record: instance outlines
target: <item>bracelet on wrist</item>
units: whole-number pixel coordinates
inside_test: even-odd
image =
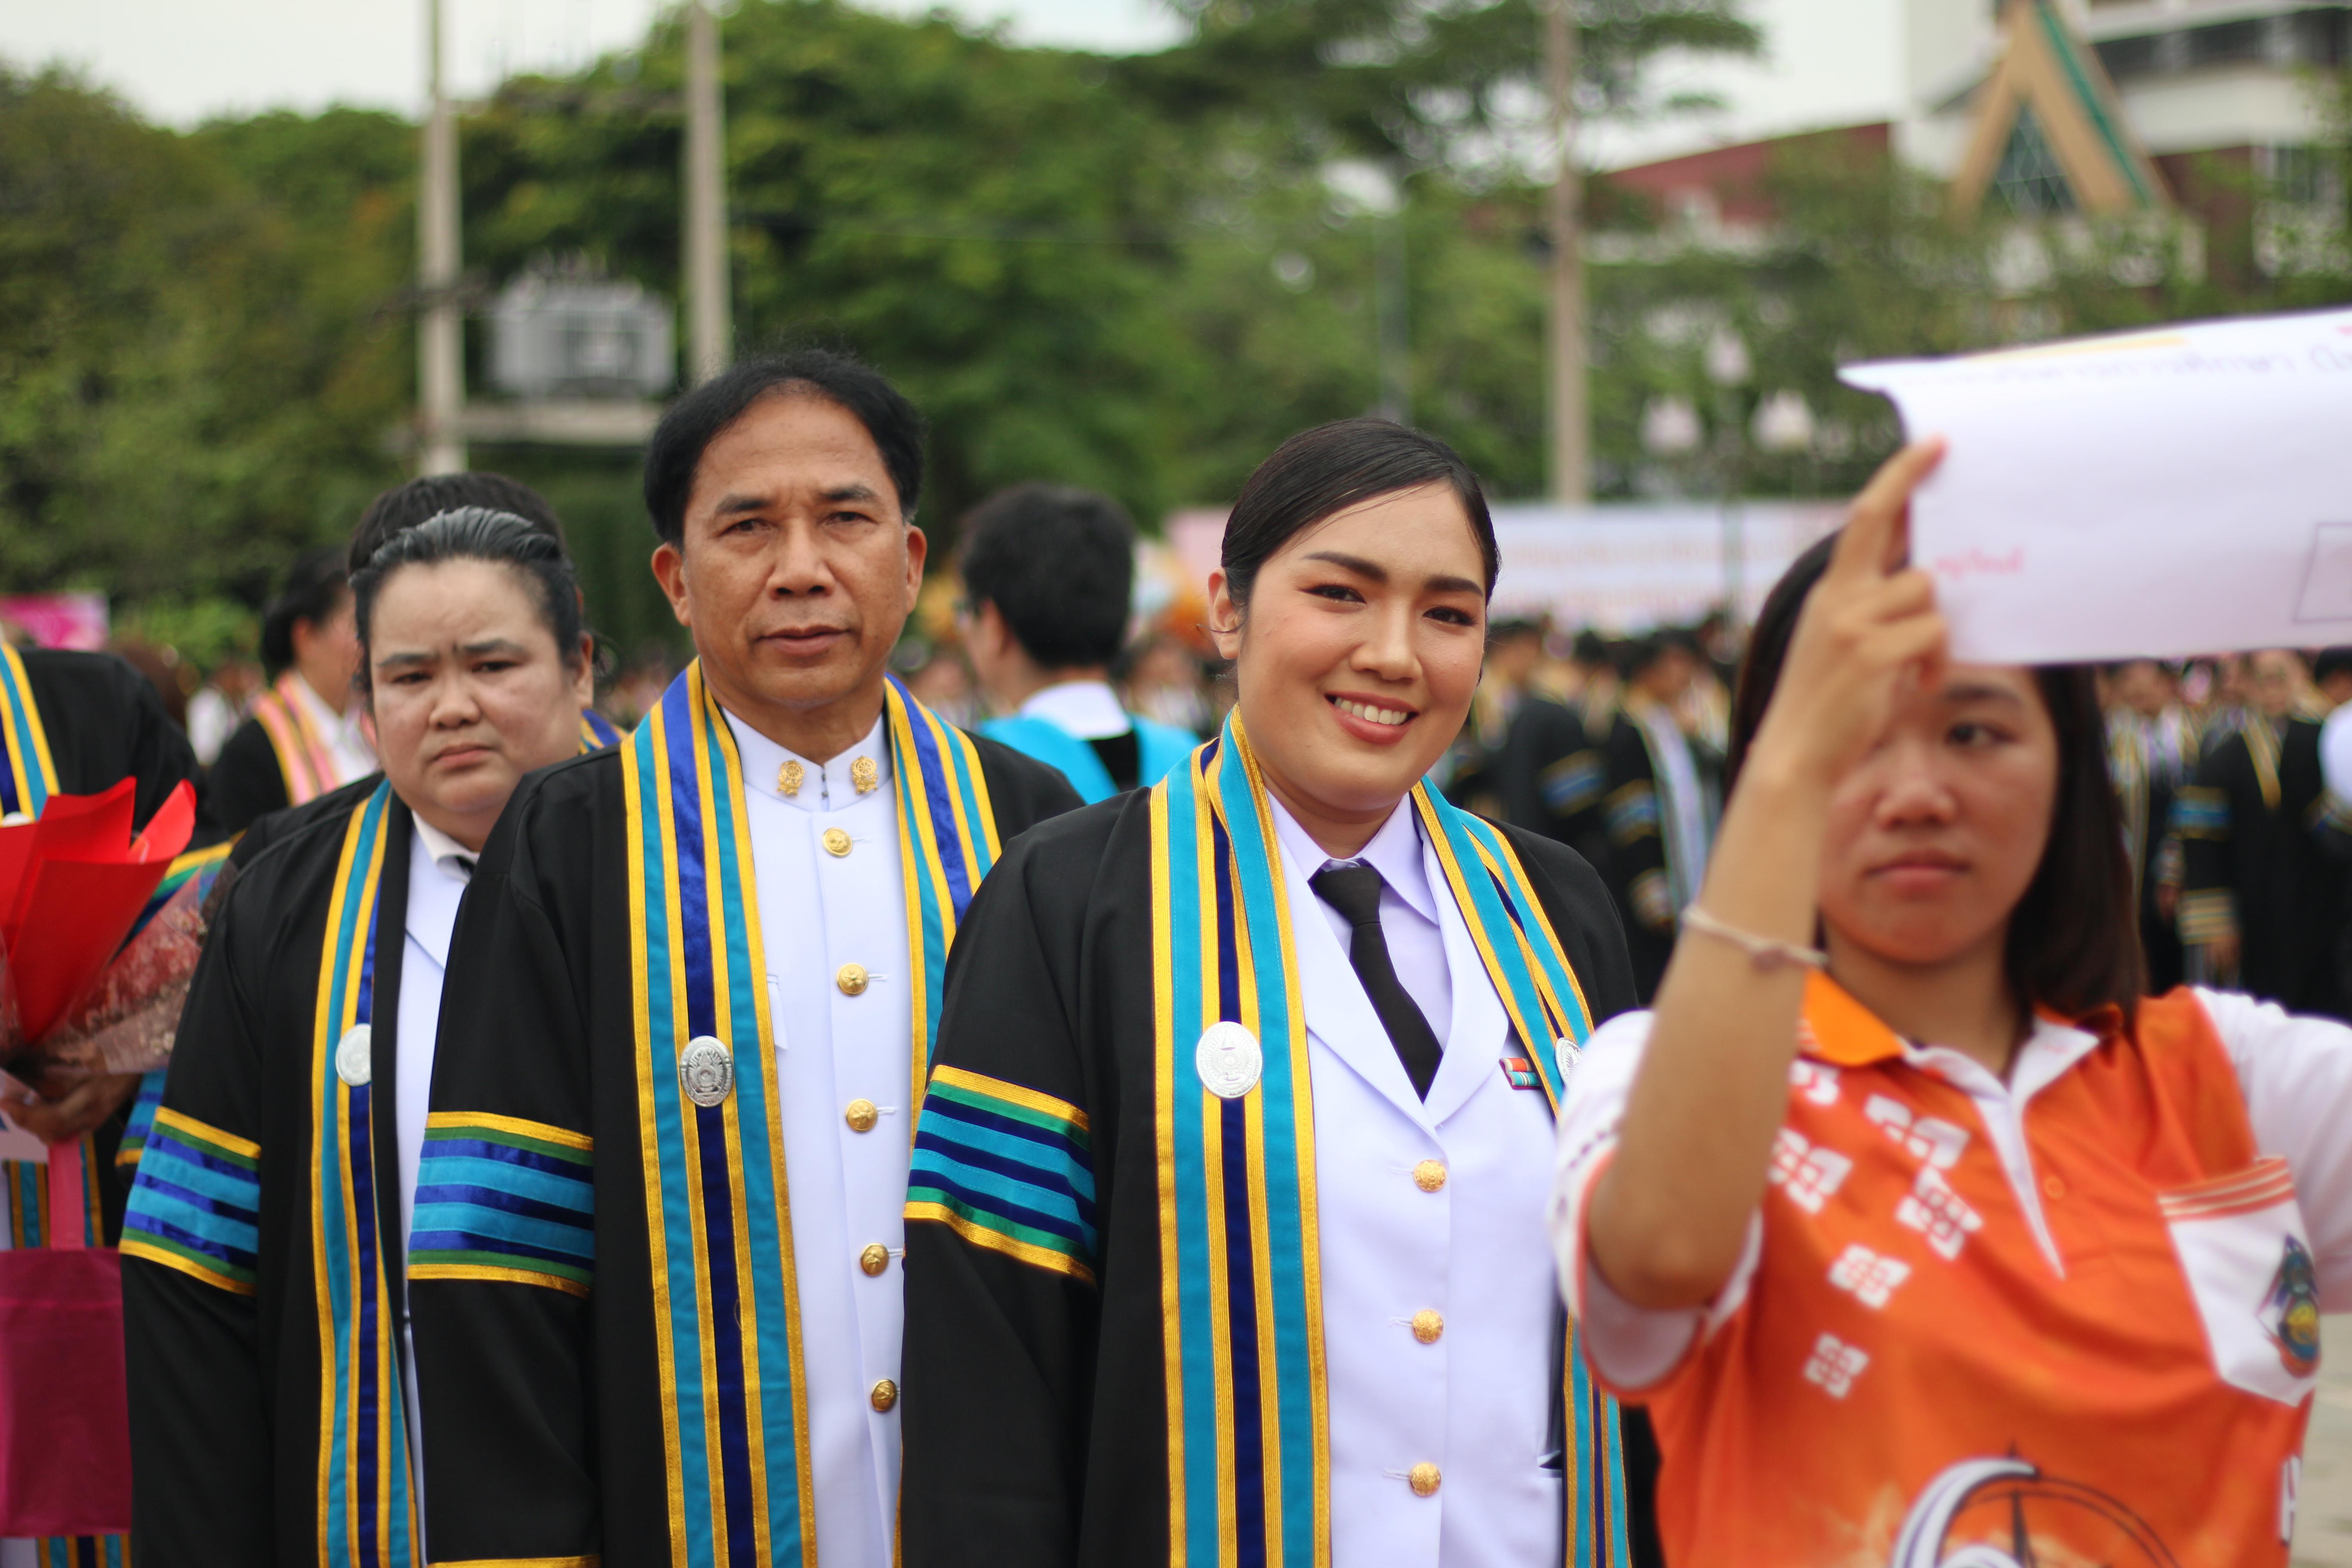
[[[1788,967],[1825,970],[1828,955],[1819,949],[1759,936],[1722,921],[1695,903],[1685,909],[1680,919],[1685,929],[1725,942],[1744,951],[1756,970],[1766,973]]]

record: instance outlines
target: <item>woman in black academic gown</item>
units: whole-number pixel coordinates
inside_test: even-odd
[[[468,506],[389,537],[352,578],[367,694],[386,772],[348,784],[272,823],[268,845],[236,868],[194,982],[126,1218],[122,1250],[133,1435],[135,1548],[142,1565],[372,1562],[387,1568],[421,1564],[404,1266],[447,944],[472,863],[522,773],[575,754],[593,677],[574,573],[559,542],[518,516]]]
[[[1559,842],[1468,817],[1419,781],[1456,736],[1477,683],[1497,552],[1478,481],[1443,443],[1385,421],[1352,420],[1295,437],[1255,473],[1234,506],[1211,589],[1212,633],[1234,667],[1238,702],[1224,732],[1156,788],[1055,819],[1015,841],[975,900],[951,957],[940,1042],[919,1124],[908,1205],[903,1556],[909,1567],[1283,1562],[1457,1568],[1491,1563],[1619,1564],[1635,1557],[1615,1407],[1591,1387],[1569,1348],[1541,1229],[1556,1105],[1586,1032],[1634,1000],[1622,933],[1594,870]]]

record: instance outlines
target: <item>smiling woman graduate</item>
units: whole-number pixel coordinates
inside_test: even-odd
[[[1622,1563],[1628,1551],[1616,1413],[1578,1370],[1541,1237],[1556,1105],[1588,1029],[1633,1000],[1623,942],[1595,873],[1566,846],[1468,817],[1419,781],[1463,725],[1481,666],[1496,549],[1478,481],[1443,443],[1391,423],[1354,419],[1296,436],[1256,470],[1235,504],[1212,586],[1212,632],[1234,665],[1239,703],[1223,731],[1156,787],[1046,823],[1013,845],[972,904],[951,960],[936,1063],[918,1133],[908,1213],[905,1561],[909,1564],[1390,1564],[1401,1567]]]

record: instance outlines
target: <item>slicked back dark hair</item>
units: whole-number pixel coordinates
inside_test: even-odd
[[[961,573],[970,600],[994,604],[1023,651],[1046,670],[1109,665],[1124,643],[1134,572],[1134,527],[1127,512],[1108,496],[1073,487],[1028,483],[1000,491],[966,514],[961,523]]]
[[[575,570],[560,540],[524,517],[490,508],[470,505],[446,511],[390,535],[351,579],[361,645],[372,655],[373,612],[383,584],[402,567],[470,560],[507,566],[529,584],[540,618],[552,637],[560,658],[568,664],[580,655],[583,629]],[[370,660],[362,658],[360,679],[363,690],[369,682]]]
[[[334,617],[349,591],[341,551],[331,545],[306,551],[290,564],[280,592],[264,610],[258,646],[267,676],[273,680],[294,662],[293,633],[297,624],[307,622],[316,626]]]
[[[657,536],[675,546],[682,541],[685,510],[706,448],[764,397],[777,395],[814,396],[833,404],[859,420],[876,444],[896,491],[904,521],[914,521],[922,479],[924,424],[919,412],[879,372],[847,355],[823,349],[803,349],[742,361],[682,397],[664,416],[648,444],[644,470],[645,502]]]
[[[382,492],[368,506],[352,535],[346,565],[353,574],[365,564],[389,537],[443,513],[467,507],[487,508],[517,516],[551,536],[569,552],[562,523],[551,505],[534,489],[503,474],[477,471],[421,477]]]
[[[1317,426],[1291,437],[1254,471],[1235,501],[1223,538],[1222,561],[1235,605],[1245,605],[1263,564],[1297,534],[1340,511],[1379,497],[1435,482],[1446,483],[1461,504],[1480,552],[1486,590],[1490,595],[1499,569],[1498,551],[1483,487],[1466,464],[1444,441],[1387,419],[1359,417]]]
[[[2049,837],[2040,866],[2010,917],[2004,971],[2021,1000],[2076,1018],[2105,1005],[2119,1007],[2127,1023],[2146,984],[2146,971],[2120,812],[2108,770],[2106,735],[2092,666],[2037,666],[2032,674],[2056,737],[2058,775]],[[1769,594],[1756,624],[1733,705],[1726,789],[1732,788],[1774,693],[1805,600],[1825,573],[1838,536],[1833,533],[1800,555]]]

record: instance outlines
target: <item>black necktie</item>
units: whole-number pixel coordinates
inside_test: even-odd
[[[1349,959],[1418,1095],[1424,1100],[1437,1071],[1443,1050],[1423,1013],[1396,976],[1378,915],[1384,880],[1375,868],[1362,865],[1326,868],[1308,879],[1318,897],[1343,915],[1352,928]]]

